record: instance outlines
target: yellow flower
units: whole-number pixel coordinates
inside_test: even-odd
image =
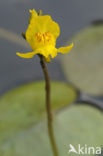
[[[25,54],[23,53],[15,53],[19,56],[25,58],[31,58],[36,54],[40,54],[44,56],[46,61],[46,62],[50,62],[50,58],[53,58],[57,56],[57,52],[62,53],[64,53],[63,54],[68,52],[72,49],[73,45],[73,42],[70,46],[64,47],[62,47],[58,49],[54,46],[56,46],[56,40],[57,38],[60,34],[60,29],[58,24],[52,20],[52,18],[48,15],[38,15],[36,11],[33,9],[34,10],[30,10],[31,15],[30,18],[29,25],[28,27],[25,35],[26,39],[32,48],[33,52],[29,52]]]

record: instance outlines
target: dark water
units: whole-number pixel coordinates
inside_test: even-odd
[[[94,20],[99,19],[103,19],[103,0],[98,0],[100,1],[94,0],[0,0],[0,28],[4,28],[11,31],[21,34],[21,32],[25,31],[28,23],[27,23],[29,15],[28,13],[28,9],[30,9],[34,8],[37,10],[42,9],[45,15],[46,14],[51,14],[52,18],[59,23],[59,24],[61,28],[61,35],[58,40],[57,42],[57,46],[63,45],[69,38],[69,37],[82,28],[88,25]],[[24,52],[29,51],[25,48],[17,45],[1,38],[0,39],[0,95],[7,91],[7,90],[23,83],[35,80],[38,80],[43,78],[42,72],[39,63],[39,59],[36,57],[30,60],[23,60],[17,57],[15,54],[17,51]],[[60,63],[58,60],[54,59],[50,65],[49,63],[49,71],[52,79],[65,80],[64,75],[63,75]]]

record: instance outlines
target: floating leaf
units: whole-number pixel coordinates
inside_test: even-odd
[[[59,150],[60,156],[67,156],[70,148],[69,149],[69,144],[72,144],[76,149],[76,151],[79,143],[81,146],[85,146],[86,143],[87,147],[91,146],[95,147],[103,145],[103,114],[99,111],[96,109],[89,106],[80,105],[76,106],[74,104],[74,106],[67,108],[69,109],[64,109],[58,113],[56,117],[54,119],[54,129],[57,143]],[[48,136],[47,129],[46,121],[42,121],[37,124],[38,125],[33,125],[28,127],[23,130],[13,134],[12,136],[7,139],[0,145],[0,149],[2,153],[2,156],[30,156],[35,156],[33,155],[40,156],[53,156]],[[71,153],[70,156],[74,156],[76,155]],[[88,153],[84,155],[88,156]],[[0,135],[2,135],[1,132]],[[82,154],[79,155],[82,156]]]
[[[36,83],[32,83],[18,88],[11,91],[5,95],[0,99],[0,142],[1,142],[11,136],[20,131],[22,131],[29,128],[30,127],[34,126],[35,124],[44,118],[45,114],[45,86],[44,82],[38,82]],[[65,106],[71,103],[76,100],[77,95],[76,91],[70,86],[67,85],[67,84],[60,82],[52,82],[51,89],[52,93],[51,98],[52,106],[54,110],[60,109],[60,108]]]
[[[103,25],[99,25],[101,26],[92,26],[88,28],[81,31],[75,35],[72,39],[74,43],[74,47],[70,53],[66,55],[63,56],[63,61],[62,61],[64,69],[63,69],[68,80],[70,81],[81,90],[87,93],[93,94],[94,95],[98,95],[103,94]]]

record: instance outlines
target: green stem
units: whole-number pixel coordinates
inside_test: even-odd
[[[50,96],[50,78],[49,77],[47,68],[44,57],[41,55],[39,55],[40,59],[40,63],[43,70],[44,75],[45,79],[45,81],[46,85],[45,83],[46,87],[45,85],[46,93],[46,109],[47,113],[48,127],[48,131],[51,144],[54,155],[55,156],[59,156],[56,143],[53,130],[53,123],[52,116],[51,105],[50,101],[51,103]]]

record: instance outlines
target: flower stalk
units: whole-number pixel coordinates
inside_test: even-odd
[[[59,24],[52,20],[52,19],[50,15],[44,15],[42,14],[42,10],[39,10],[38,14],[34,9],[32,10],[30,10],[30,14],[29,23],[28,27],[25,33],[22,33],[23,38],[28,42],[32,49],[32,52],[24,53],[17,52],[16,54],[20,57],[25,58],[31,58],[37,55],[40,57],[40,63],[44,74],[46,87],[46,109],[47,113],[48,129],[49,136],[54,156],[59,156],[55,139],[54,134],[53,127],[53,123],[51,107],[50,90],[50,81],[46,64],[46,62],[51,62],[51,58],[52,59],[57,56],[58,53],[62,53],[63,54],[67,53],[72,49],[73,45],[73,43],[69,46],[64,47],[56,48],[56,41],[58,37],[60,34],[60,29]]]
[[[54,155],[55,156],[59,156],[56,143],[53,130],[53,123],[52,112],[51,107],[50,92],[50,79],[48,74],[48,70],[46,65],[44,57],[42,55],[38,55],[40,58],[40,62],[44,75],[45,79],[45,83],[46,97],[46,107],[47,115],[48,129],[49,136],[52,148]]]

